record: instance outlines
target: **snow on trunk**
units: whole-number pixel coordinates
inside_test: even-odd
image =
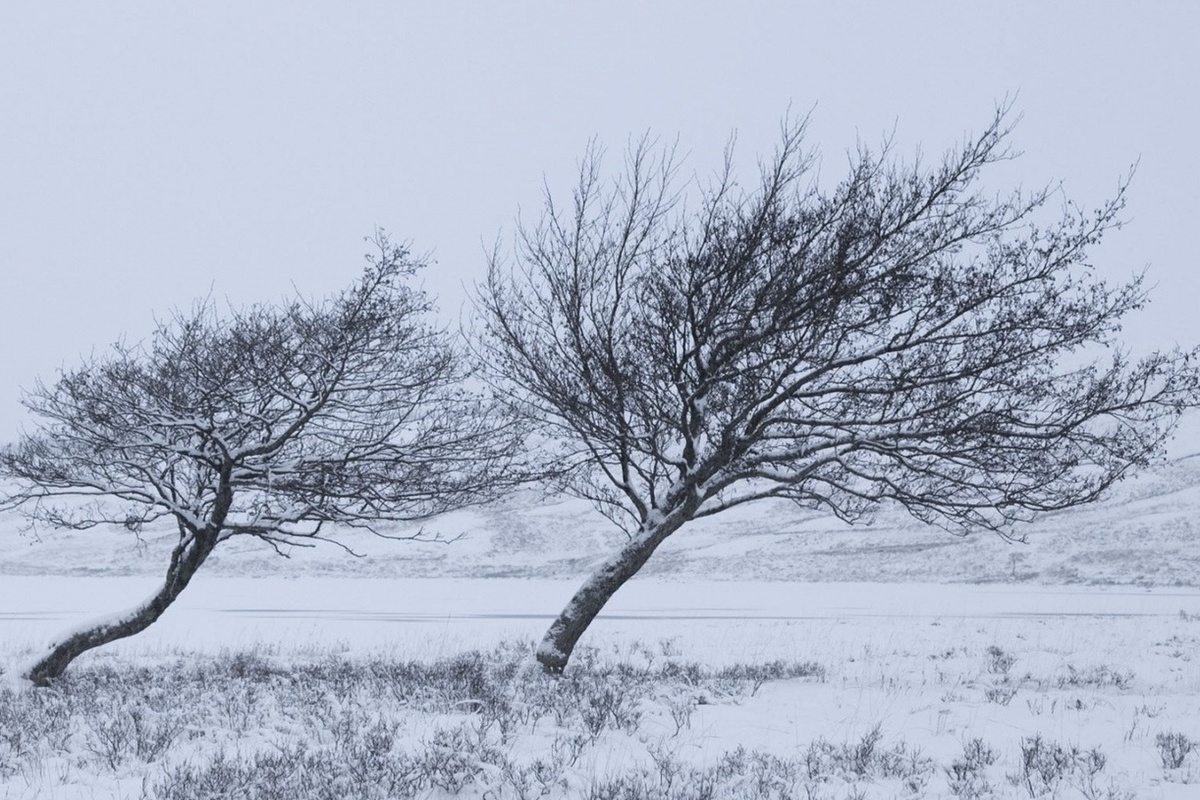
[[[84,652],[143,631],[159,618],[183,590],[215,546],[216,538],[212,536],[193,540],[174,557],[161,588],[140,604],[125,611],[91,620],[66,632],[50,645],[49,652],[35,658],[18,673],[35,686],[45,686],[62,675],[71,662]]]
[[[653,514],[643,526],[642,530],[616,554],[608,559],[579,588],[547,631],[536,651],[536,657],[546,674],[562,674],[578,641],[606,604],[619,589],[642,568],[657,547],[686,521],[686,514],[675,513],[667,515]]]

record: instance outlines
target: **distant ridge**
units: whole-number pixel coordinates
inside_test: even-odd
[[[748,506],[692,524],[662,546],[645,570],[646,575],[748,580],[926,582],[1015,582],[1041,584],[1113,584],[1147,586],[1200,586],[1200,438],[1194,414],[1170,450],[1172,460],[1145,470],[1116,485],[1106,498],[1090,506],[1049,514],[1015,530],[1027,543],[1010,543],[987,532],[961,538],[916,522],[898,510],[884,510],[871,525],[848,526],[829,516],[804,513],[782,501]],[[372,577],[582,577],[625,536],[583,502],[524,496],[499,505],[447,515],[424,525],[425,532],[459,540],[449,543],[389,541],[356,531],[339,538],[364,556],[358,559],[327,543],[310,549],[294,548],[286,560],[254,540],[233,540],[215,551],[204,573],[215,575],[338,575]],[[14,514],[0,518],[0,575],[159,575],[166,562],[174,533],[167,526],[142,533],[140,538],[126,531],[19,531],[25,523]],[[414,533],[394,527],[393,533]]]

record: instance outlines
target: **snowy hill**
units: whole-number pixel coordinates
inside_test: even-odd
[[[1200,418],[1191,415],[1172,447],[1169,461],[1123,481],[1097,504],[1044,516],[1016,530],[1028,543],[1009,543],[988,532],[960,538],[914,521],[901,511],[884,510],[872,524],[849,526],[832,517],[805,513],[783,502],[753,504],[688,525],[665,543],[644,570],[647,575],[755,580],[821,581],[1094,583],[1168,586],[1200,584]],[[455,540],[448,543],[388,540],[352,530],[336,538],[363,556],[357,557],[330,543],[294,549],[283,559],[259,541],[235,539],[218,548],[205,567],[207,575],[311,575],[384,577],[577,577],[587,574],[625,536],[584,502],[523,497],[498,505],[445,515],[424,525],[425,533]],[[158,575],[164,567],[174,537],[166,526],[137,536],[126,531],[22,531],[24,521],[12,514],[0,518],[0,575]],[[415,534],[418,529],[392,528],[397,535]]]

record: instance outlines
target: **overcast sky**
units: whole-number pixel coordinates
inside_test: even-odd
[[[618,155],[630,135],[647,130],[680,141],[689,170],[709,174],[733,130],[745,160],[771,148],[786,109],[812,113],[809,143],[823,152],[822,175],[836,176],[856,138],[873,143],[894,128],[899,148],[937,154],[987,123],[995,103],[1012,94],[1023,117],[1012,141],[1025,155],[992,179],[1032,187],[1061,180],[1068,197],[1093,205],[1110,196],[1133,162],[1140,160],[1126,216],[1131,223],[1094,254],[1101,273],[1116,280],[1148,266],[1154,289],[1152,308],[1126,327],[1134,348],[1200,343],[1200,279],[1195,252],[1200,206],[1197,80],[1200,76],[1200,4],[1192,2],[807,3],[803,2],[334,2],[72,3],[5,0],[0,18],[0,441],[12,438],[21,422],[20,390],[120,338],[143,339],[158,316],[209,293],[237,304],[332,292],[355,279],[368,236],[378,225],[436,259],[425,280],[456,318],[467,286],[482,276],[486,251],[523,211],[535,215],[543,183],[565,192],[587,140],[596,136]]]

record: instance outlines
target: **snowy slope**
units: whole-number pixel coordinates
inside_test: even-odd
[[[1090,506],[1044,516],[1016,530],[1028,543],[1009,543],[988,532],[960,538],[917,522],[900,511],[884,510],[872,524],[849,526],[831,517],[801,512],[783,501],[751,505],[686,526],[662,547],[645,569],[648,575],[754,580],[932,582],[1030,582],[1200,586],[1200,418],[1192,416],[1171,449],[1171,460],[1119,483],[1104,500]],[[363,532],[343,532],[337,539],[363,555],[357,558],[330,544],[295,549],[284,559],[256,540],[234,540],[218,548],[205,568],[207,574],[230,576],[281,574],[380,577],[578,577],[588,573],[625,536],[585,503],[569,500],[542,501],[531,495],[497,505],[445,515],[424,525],[424,534],[455,540],[448,543],[385,540]],[[167,526],[136,536],[126,531],[27,531],[19,516],[0,516],[0,575],[157,575],[165,564],[174,536]],[[391,528],[394,534],[415,534],[418,528]]]

